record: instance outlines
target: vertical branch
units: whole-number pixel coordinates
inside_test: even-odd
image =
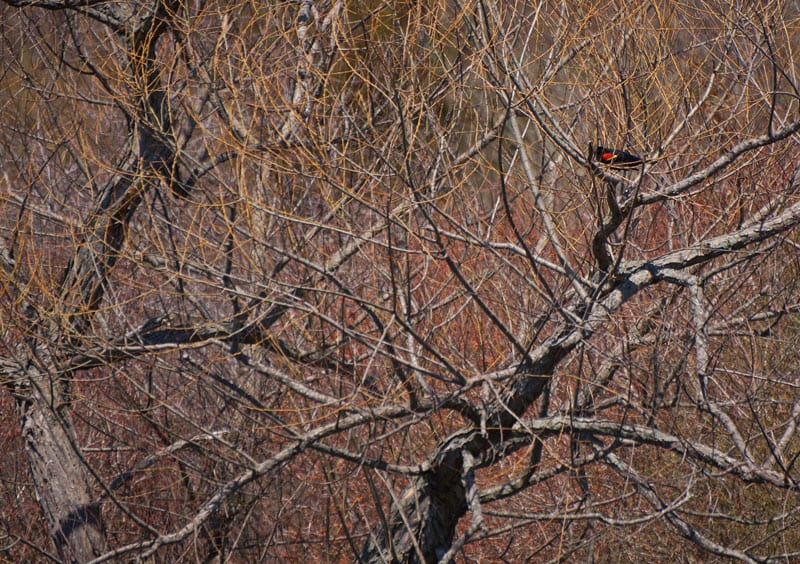
[[[692,318],[694,325],[695,377],[692,381],[695,392],[695,401],[704,409],[714,416],[722,425],[745,460],[749,463],[754,463],[747,444],[738,427],[733,420],[709,394],[708,385],[710,366],[710,357],[708,347],[708,336],[707,331],[708,313],[701,280],[694,275],[671,271],[665,271],[665,279],[688,287],[692,309]]]

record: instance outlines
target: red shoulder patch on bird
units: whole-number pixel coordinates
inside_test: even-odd
[[[600,163],[611,166],[612,168],[623,169],[634,168],[643,165],[643,158],[638,155],[622,150],[603,147],[600,146],[596,148],[595,157]]]

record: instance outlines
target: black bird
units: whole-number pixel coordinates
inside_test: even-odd
[[[642,157],[622,150],[614,149],[598,146],[596,150],[596,157],[599,162],[610,167],[620,169],[634,168],[642,165],[643,161]]]

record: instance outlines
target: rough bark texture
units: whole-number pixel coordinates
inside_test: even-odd
[[[456,525],[467,510],[465,490],[461,482],[461,451],[464,446],[464,439],[475,434],[470,432],[466,438],[461,434],[452,437],[442,451],[442,459],[434,463],[432,470],[416,480],[414,484],[406,489],[398,504],[393,505],[385,528],[365,545],[361,558],[364,562],[437,562],[447,552],[453,541]]]
[[[22,430],[26,452],[41,506],[50,528],[59,558],[64,562],[85,562],[104,553],[107,549],[99,504],[91,502],[92,480],[75,448],[73,427],[67,417],[59,414],[60,409],[52,404],[46,393],[38,390],[32,393],[32,401],[21,402],[22,420]],[[50,385],[49,378],[35,378],[38,385]]]

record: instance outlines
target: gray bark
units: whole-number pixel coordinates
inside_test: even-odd
[[[75,434],[71,423],[42,388],[32,391],[30,400],[21,402],[22,432],[25,443],[25,450],[33,477],[39,502],[50,529],[59,558],[64,562],[84,562],[103,553],[107,549],[99,504],[91,502],[91,479],[75,445]],[[37,374],[28,378],[43,387],[50,384],[48,377]]]

